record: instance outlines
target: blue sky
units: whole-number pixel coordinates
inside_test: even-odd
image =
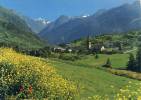
[[[98,9],[107,9],[118,6],[122,4],[132,2],[136,0],[0,0],[0,5],[4,6],[4,7],[16,10],[18,12],[22,13],[24,15],[28,16],[32,18],[36,18],[41,17],[45,18],[49,20],[54,20],[61,15],[75,16],[91,14],[95,13]]]

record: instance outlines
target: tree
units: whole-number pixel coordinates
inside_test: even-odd
[[[99,55],[97,53],[95,56],[95,59],[98,59],[99,57]]]
[[[120,52],[123,48],[122,47],[122,43],[120,41],[118,45]]]
[[[127,66],[127,70],[136,71],[136,61],[134,56],[131,52],[130,54],[129,59]]]
[[[108,58],[105,65],[103,65],[103,67],[110,68],[112,68],[112,64],[111,63],[110,58]]]
[[[137,67],[136,71],[141,72],[141,48],[139,48],[136,56]]]

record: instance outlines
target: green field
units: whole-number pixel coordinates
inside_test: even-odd
[[[87,56],[84,58],[80,60],[78,60],[72,63],[76,63],[74,64],[82,66],[87,67],[99,67],[105,64],[108,58],[110,58],[112,65],[113,68],[125,68],[127,64],[128,60],[129,54],[115,54],[111,55],[99,54],[99,58],[97,59],[96,60],[94,55]]]
[[[136,80],[134,80],[120,76],[117,76],[107,72],[106,71],[95,68],[95,66],[100,66],[104,63],[105,63],[107,58],[110,58],[112,62],[113,67],[116,68],[125,68],[128,60],[128,54],[116,54],[114,55],[101,55],[100,54],[99,59],[95,59],[95,57],[93,56],[88,56],[80,60],[72,62],[66,61],[56,60],[52,60],[50,61],[51,65],[53,65],[64,78],[71,80],[75,82],[80,86],[78,87],[82,87],[84,88],[80,88],[80,96],[78,96],[78,99],[83,99],[85,100],[87,97],[95,95],[106,95],[112,96],[116,91],[116,93],[118,92],[120,88],[122,88],[126,85],[127,85],[129,81],[132,81],[133,83],[140,82]],[[114,86],[114,88],[111,88],[111,86]]]

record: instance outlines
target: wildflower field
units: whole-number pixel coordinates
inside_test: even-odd
[[[140,84],[136,83],[133,83],[129,81],[128,85],[127,85],[119,90],[119,92],[112,95],[114,96],[110,97],[107,95],[102,96],[100,95],[95,95],[91,97],[88,97],[88,100],[141,100],[141,82]],[[113,88],[114,91],[114,86],[112,86],[110,87]]]
[[[14,96],[15,98],[28,99],[40,99],[44,98],[48,100],[69,100],[74,99],[76,92],[76,86],[71,82],[62,78],[61,76],[57,74],[55,69],[42,59],[40,58],[28,56],[21,54],[16,53],[16,52],[11,49],[5,48],[0,48],[0,92],[0,98],[2,99],[6,98],[10,96]]]
[[[12,97],[15,99],[31,99],[60,100],[141,100],[141,85],[140,81],[135,80],[119,76],[112,75],[112,74],[99,69],[86,67],[78,66],[78,64],[72,63],[65,63],[65,61],[58,61],[48,60],[41,58],[29,56],[18,53],[11,49],[5,48],[0,48],[0,97],[2,100],[6,98],[10,98]]]

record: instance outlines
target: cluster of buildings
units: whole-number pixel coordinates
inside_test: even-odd
[[[84,48],[80,46],[81,47],[77,46],[79,47],[75,46],[77,47],[72,47],[71,44],[66,44],[66,47],[62,47],[58,46],[54,47],[53,50],[55,52],[65,52],[70,53],[74,51],[75,53],[75,51],[79,52],[80,49],[82,51],[87,49],[89,51],[97,52],[101,52],[105,50],[106,50],[105,46],[101,44],[92,44],[92,43],[89,36],[87,37],[86,46],[85,44]]]

